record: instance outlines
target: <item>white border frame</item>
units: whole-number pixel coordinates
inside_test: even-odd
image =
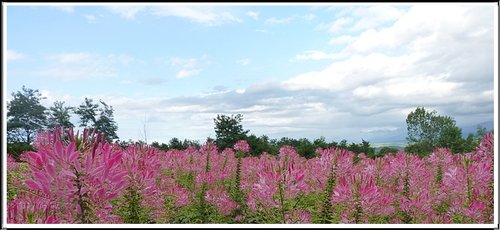
[[[6,174],[7,170],[6,160],[7,156],[6,149],[6,144],[3,144],[2,151],[2,226],[8,228],[66,228],[70,227],[81,228],[163,228],[171,227],[176,228],[288,228],[334,228],[336,227],[347,228],[423,228],[427,227],[434,228],[499,228],[498,217],[498,133],[494,139],[494,190],[494,224],[300,224],[296,225],[290,224],[157,224],[153,225],[143,224],[46,224],[42,225],[26,224],[7,224],[6,185],[7,181]],[[264,5],[275,6],[323,6],[327,5],[344,6],[350,6],[361,5],[365,6],[378,5],[395,5],[400,6],[427,5],[482,5],[491,6],[494,13],[494,128],[498,128],[498,37],[498,3],[388,3],[335,3],[331,2],[319,3],[240,3],[235,2],[231,3],[147,3],[120,3],[119,6],[146,6],[169,5],[198,6],[260,6]],[[3,27],[3,34],[2,53],[4,54],[2,60],[2,75],[4,76],[2,84],[2,97],[6,99],[7,65],[6,51],[7,49],[7,7],[13,6],[104,6],[117,4],[108,2],[92,3],[46,3],[33,2],[29,3],[2,3]],[[2,143],[6,143],[6,102],[4,99],[2,110],[2,122],[5,122],[2,128]]]

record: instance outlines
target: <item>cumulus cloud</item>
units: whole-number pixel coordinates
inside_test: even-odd
[[[361,132],[366,133],[378,132],[382,132],[395,131],[399,129],[398,127],[388,126],[386,127],[375,127],[365,128],[361,130]]]
[[[40,68],[35,70],[33,74],[38,76],[54,78],[62,80],[76,80],[99,77],[117,77],[117,68],[126,66],[135,60],[134,58],[128,55],[118,54],[109,54],[105,55],[101,54],[85,52],[68,52],[64,53],[60,53],[49,55],[47,57],[48,62]]]
[[[323,45],[345,46],[338,51],[307,50],[291,58],[296,61],[315,60],[331,61],[326,67],[296,75],[282,81],[260,82],[245,88],[232,89],[226,86],[217,86],[208,92],[192,96],[137,98],[130,96],[105,95],[100,97],[115,108],[116,118],[120,125],[119,136],[125,139],[138,137],[129,136],[143,127],[141,122],[145,114],[152,118],[151,123],[156,123],[148,131],[148,139],[164,142],[173,137],[203,140],[208,136],[214,137],[213,120],[218,114],[244,114],[243,127],[258,135],[266,134],[272,138],[289,137],[298,138],[302,137],[315,138],[322,136],[338,141],[345,138],[353,142],[359,142],[364,139],[370,142],[404,140],[406,133],[406,116],[419,105],[455,118],[459,126],[473,126],[493,120],[494,89],[493,60],[493,11],[490,7],[456,6],[416,6],[409,8],[350,8],[337,17],[336,21],[343,19],[332,30],[336,33],[324,32],[333,37]],[[179,78],[193,76],[201,71],[207,58],[187,58],[175,57],[168,60]],[[52,62],[67,66],[91,62],[103,56],[86,53],[66,53],[53,56]],[[359,19],[360,12],[364,13],[375,22]],[[374,19],[387,12],[387,18]],[[339,32],[352,30],[348,35]],[[333,23],[324,29],[332,29]]]
[[[249,11],[245,14],[248,16],[254,19],[254,20],[258,20],[259,18],[259,12],[253,11]]]
[[[8,49],[6,55],[8,61],[20,60],[26,58],[26,56],[25,54],[14,50]]]
[[[374,28],[389,22],[393,22],[398,19],[404,14],[404,10],[397,7],[390,6],[384,5],[379,6],[365,7],[356,7],[351,14],[356,17],[360,18],[353,26],[350,30],[352,31],[356,31]]]
[[[224,24],[241,22],[242,20],[232,12],[226,8],[220,7],[178,5],[146,6],[136,6],[132,5],[128,6],[120,6],[117,5],[105,7],[110,11],[117,14],[126,19],[131,20],[135,19],[138,14],[145,14],[160,17],[176,17],[189,20],[193,22],[209,26],[216,26]],[[258,19],[258,12],[248,11],[247,15],[255,19]]]
[[[393,22],[399,19],[405,12],[405,7],[396,7],[384,5],[379,6],[363,7],[348,7],[335,14],[335,20],[329,23],[319,25],[317,29],[327,30],[328,32],[336,34],[342,32],[356,32],[371,29],[375,29],[385,24]],[[338,8],[334,7],[329,10],[335,10]]]
[[[343,57],[345,56],[339,53],[326,53],[322,51],[316,50],[309,50],[307,51],[302,52],[304,53],[298,54],[291,60],[293,61],[312,60],[322,60],[329,59],[333,60],[338,59]]]
[[[145,10],[147,8],[143,6],[121,6],[115,5],[113,6],[108,6],[107,9],[108,9],[112,12],[116,13],[122,17],[131,20],[129,19],[134,19],[138,13]]]
[[[316,18],[316,15],[314,14],[306,14],[302,16],[303,19],[307,21],[310,21]]]
[[[87,22],[91,24],[95,24],[98,23],[99,19],[102,19],[104,16],[101,14],[97,15],[89,14],[83,14],[82,16],[84,17]]]
[[[293,16],[289,16],[291,17],[279,18],[273,17],[266,19],[264,23],[267,24],[284,24],[289,23],[294,20],[295,17]]]
[[[355,37],[348,35],[343,35],[341,36],[332,38],[329,42],[330,45],[341,45],[348,44],[354,41],[355,39]]]
[[[331,105],[343,108],[354,114],[363,114],[371,117],[375,114],[384,114],[388,109],[405,108],[403,114],[396,114],[400,119],[417,106],[435,107],[438,112],[456,117],[459,124],[466,125],[472,123],[475,116],[477,122],[486,117],[481,114],[487,114],[488,119],[492,119],[493,99],[491,93],[493,89],[493,12],[489,7],[439,6],[414,6],[407,10],[391,8],[366,8],[359,11],[353,10],[345,11],[341,18],[330,27],[330,33],[349,29],[343,27],[353,15],[363,11],[372,19],[380,16],[385,11],[390,15],[384,20],[378,19],[372,24],[365,20],[352,21],[353,30],[359,30],[359,34],[336,36],[330,41],[330,45],[344,45],[343,49],[335,53],[326,53],[322,51],[307,51],[296,56],[295,59],[310,60],[322,60],[332,58],[336,56],[349,58],[334,59],[330,65],[323,69],[298,75],[282,82],[283,88],[297,92],[308,91],[324,91],[329,92],[343,102]]]
[[[344,27],[352,23],[353,19],[351,18],[340,18],[336,20],[328,29],[329,32],[334,33],[341,31]]]
[[[235,62],[240,65],[245,66],[250,64],[252,60],[249,58],[246,58],[238,60]]]
[[[201,66],[207,63],[207,58],[208,57],[204,56],[200,59],[196,58],[185,58],[175,57],[171,58],[169,62],[171,66],[175,68],[177,72],[176,74],[176,78],[185,78],[199,74],[202,70]]]
[[[72,13],[74,12],[75,8],[74,6],[51,6],[54,8],[62,11],[68,13]]]
[[[228,10],[225,10],[221,8],[208,7],[202,6],[156,6],[149,9],[152,14],[158,16],[171,16],[183,18],[188,19],[194,22],[199,23],[210,26],[215,26],[224,24],[228,23],[241,22],[241,19],[236,16]]]

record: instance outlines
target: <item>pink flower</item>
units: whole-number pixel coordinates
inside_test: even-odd
[[[476,149],[476,152],[481,153],[493,153],[494,149],[494,138],[492,133],[489,133],[485,134],[479,145]]]
[[[213,187],[209,190],[207,192],[205,196],[206,201],[213,205],[217,208],[219,212],[226,216],[230,215],[233,210],[238,207],[238,204],[234,201],[229,198],[229,195],[226,190],[217,186],[217,187],[213,188]]]
[[[244,153],[248,153],[250,149],[250,147],[246,140],[239,140],[239,142],[238,140],[234,146],[234,148],[236,151],[240,151]]]
[[[286,224],[308,224],[312,223],[311,220],[311,214],[303,210],[299,210],[293,209],[295,210],[291,210],[289,213],[285,214]]]

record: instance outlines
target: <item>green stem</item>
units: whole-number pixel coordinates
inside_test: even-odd
[[[466,173],[467,192],[467,206],[469,206],[471,202],[472,196],[471,186],[471,182],[469,172],[469,159],[465,159]]]
[[[332,222],[331,218],[333,215],[333,213],[331,201],[331,195],[335,186],[336,182],[335,178],[336,176],[336,171],[334,170],[336,166],[335,162],[332,166],[323,195],[324,195],[323,202],[320,219],[320,223],[330,223]]]
[[[285,216],[286,212],[284,202],[284,195],[283,186],[281,182],[279,184],[279,199],[281,208],[281,212],[283,224],[286,224],[286,218]]]

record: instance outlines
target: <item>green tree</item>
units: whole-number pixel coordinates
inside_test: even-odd
[[[306,138],[302,138],[300,139],[299,140],[299,144],[296,148],[297,151],[299,155],[308,159],[312,158],[316,156],[316,151],[315,153],[316,148],[317,147]]]
[[[370,145],[369,141],[367,141],[363,139],[362,138],[362,143],[360,144],[361,150],[361,152],[365,153],[366,156],[370,156],[374,154],[375,153],[375,149],[372,147]]]
[[[415,111],[410,112],[406,119],[408,134],[407,140],[408,144],[405,150],[411,153],[417,153],[423,155],[430,153],[435,147],[449,147],[452,151],[457,152],[463,151],[463,141],[461,137],[461,129],[456,126],[456,122],[452,117],[437,115],[437,111],[426,111],[425,108],[418,107]]]
[[[383,147],[379,149],[381,150],[378,151],[376,155],[379,156],[383,156],[389,153],[397,153],[399,150],[397,148],[386,146]]]
[[[84,103],[79,106],[75,111],[75,114],[79,115],[80,119],[80,127],[88,128],[89,129],[94,128],[94,126],[97,120],[96,121],[97,111],[100,105],[96,104],[93,104],[93,100],[86,97]]]
[[[96,121],[93,127],[100,131],[106,135],[106,140],[110,142],[116,139],[118,139],[118,137],[116,133],[118,129],[118,127],[115,121],[114,120],[114,116],[113,114],[114,110],[112,106],[106,104],[104,101],[100,100],[102,107],[99,108],[99,117]]]
[[[61,126],[66,128],[70,128],[74,127],[70,120],[70,116],[69,112],[73,110],[73,108],[71,107],[65,107],[63,101],[55,101],[53,105],[49,109],[48,125],[46,126],[49,128],[53,128],[57,126]]]
[[[80,127],[83,127],[87,129],[95,129],[106,135],[106,140],[110,142],[118,138],[116,132],[118,128],[117,124],[114,120],[113,114],[114,110],[112,106],[108,105],[102,100],[99,101],[101,105],[101,107],[98,103],[94,104],[92,99],[86,98],[85,99],[84,103],[79,106],[74,112],[80,117]]]
[[[250,155],[253,156],[260,156],[263,152],[267,152],[269,154],[275,154],[277,151],[270,142],[268,136],[264,135],[257,137],[256,135],[252,134],[247,137],[247,141],[250,146]]]
[[[451,127],[446,128],[448,129],[443,130],[438,140],[437,147],[444,147],[449,148],[452,153],[463,153],[465,150],[465,144],[464,146],[465,141],[462,137],[462,130],[459,128],[455,126]]]
[[[224,115],[217,115],[217,118],[214,119],[215,127],[216,138],[215,142],[220,151],[226,148],[232,148],[235,143],[239,140],[245,140],[246,136],[249,131],[247,130],[245,131],[241,123],[244,117],[240,114],[228,116]]]
[[[183,144],[181,140],[180,141],[177,137],[173,137],[172,140],[171,138],[168,144],[168,148],[171,149],[183,150],[185,149]]]
[[[41,96],[38,90],[29,89],[22,85],[22,92],[12,93],[12,100],[7,105],[7,139],[9,143],[18,142],[22,142],[26,144],[31,144],[34,140],[37,133],[46,127],[47,119],[46,108],[41,105],[40,101],[45,98]]]
[[[316,148],[328,148],[329,146],[325,139],[325,137],[321,136],[320,138],[316,139],[315,139],[313,143]]]

